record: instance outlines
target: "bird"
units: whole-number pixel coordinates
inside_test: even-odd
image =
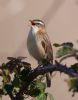
[[[43,63],[41,62],[44,61],[48,62],[53,63],[53,51],[51,43],[48,35],[46,31],[46,27],[44,22],[42,20],[38,19],[32,19],[34,20],[30,20],[31,25],[29,33],[27,39],[27,47],[29,52],[31,56],[37,60],[39,64]],[[46,79],[47,87],[51,87],[51,73],[49,72],[47,73],[46,74]]]

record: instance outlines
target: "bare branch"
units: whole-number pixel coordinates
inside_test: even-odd
[[[67,66],[65,65],[63,65],[59,63],[56,61],[56,64],[50,64],[43,66],[38,67],[33,70],[31,70],[29,74],[27,79],[29,79],[26,81],[30,82],[34,80],[38,75],[42,75],[48,72],[52,72],[57,71],[62,72],[72,77],[78,77],[78,73],[76,73],[71,69]]]
[[[57,63],[53,64],[48,64],[44,66],[43,65],[34,69],[30,71],[27,77],[26,83],[29,83],[27,84],[23,84],[23,85],[20,89],[19,93],[17,93],[16,98],[15,96],[14,100],[18,100],[17,99],[19,96],[20,95],[24,93],[26,93],[26,91],[31,82],[37,77],[37,76],[42,75],[48,72],[52,72],[57,71],[62,72],[72,77],[78,77],[78,73],[75,73],[74,70],[73,70],[67,66],[65,65],[63,65],[59,63],[56,61],[55,62]]]

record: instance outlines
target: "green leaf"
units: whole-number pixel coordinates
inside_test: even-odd
[[[2,68],[5,69],[7,68],[5,63],[2,63]]]
[[[36,86],[41,92],[45,92],[44,91],[46,87],[46,86],[43,82],[39,81],[37,81]]]
[[[46,93],[42,93],[38,95],[35,99],[36,100],[47,100],[47,98]]]
[[[28,88],[28,91],[30,91],[30,95],[35,97],[39,95],[40,93],[45,92],[45,84],[39,80],[36,80],[30,84]]]
[[[3,76],[3,80],[4,84],[10,82],[11,78],[9,75],[5,76],[4,74]]]
[[[68,47],[69,46],[65,46],[61,48],[57,51],[56,56],[56,58],[59,58],[68,54],[71,54],[72,52],[72,48]]]
[[[37,88],[35,83],[33,83],[29,85],[28,89],[30,96],[34,96],[35,97],[39,95],[40,94],[40,90]]]
[[[57,43],[54,43],[53,46],[58,47],[62,46],[61,45]]]
[[[4,69],[3,72],[4,75],[8,76],[10,73],[8,69]]]

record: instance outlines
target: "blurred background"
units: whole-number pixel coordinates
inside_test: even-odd
[[[45,22],[48,34],[52,43],[52,44],[56,42],[56,43],[60,43],[69,41],[70,42],[72,41],[75,45],[76,48],[78,48],[78,0],[0,0],[0,64],[7,61],[7,56],[25,56],[27,57],[26,61],[30,62],[34,68],[37,64],[37,63],[29,54],[27,50],[27,47],[26,42],[30,26],[29,20],[37,18],[37,19],[41,19]],[[67,75],[62,74],[61,77],[59,73],[57,73],[57,75],[53,78],[52,82],[52,86],[51,88],[46,90],[53,94],[54,100],[77,100],[78,98],[78,94],[74,95],[76,96],[72,98],[72,94],[68,92],[68,89],[67,85],[64,81],[67,77]],[[70,60],[69,58],[69,62],[65,61],[64,63],[68,64],[69,66],[72,62],[73,64],[74,59]],[[55,55],[56,50],[53,46],[54,52]],[[5,100],[6,97],[3,97],[3,100]],[[6,98],[9,100],[9,97]]]

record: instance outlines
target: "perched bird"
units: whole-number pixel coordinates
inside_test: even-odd
[[[29,32],[27,40],[27,47],[30,54],[32,56],[37,60],[39,64],[44,60],[48,61],[49,62],[53,63],[53,52],[52,48],[51,43],[47,34],[46,31],[45,25],[43,21],[42,20],[34,19],[35,20],[30,20],[31,24],[30,32]],[[51,85],[51,74],[49,73],[46,74],[47,87],[50,87]]]

